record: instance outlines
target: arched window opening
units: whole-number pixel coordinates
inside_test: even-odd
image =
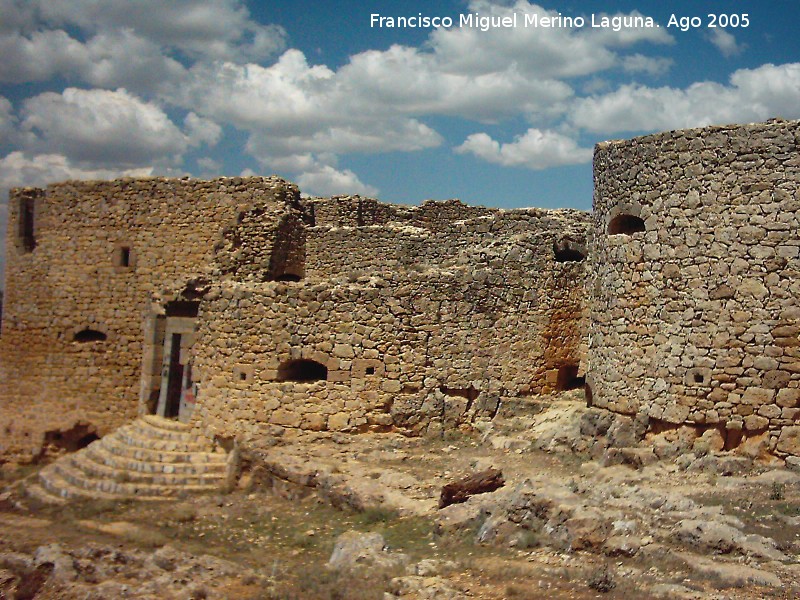
[[[100,331],[87,328],[76,333],[73,337],[73,341],[81,343],[104,341],[107,339],[107,335]]]
[[[646,231],[644,220],[637,216],[629,214],[620,214],[613,218],[609,224],[608,229],[608,234],[611,235],[621,234],[626,235],[632,235],[633,233]]]
[[[553,248],[556,262],[579,262],[585,260],[586,256],[585,252],[575,244],[568,241],[566,241],[559,243],[554,243]]]
[[[79,438],[76,442],[76,448],[81,449],[85,448],[93,442],[100,439],[98,435],[94,433],[89,433]]]
[[[578,376],[579,369],[578,365],[564,365],[559,367],[556,385],[556,391],[567,391],[582,388],[585,384],[585,378]]]
[[[323,381],[327,379],[327,367],[317,361],[306,359],[300,359],[287,361],[281,364],[278,369],[278,380],[283,381],[306,382],[319,381]]]

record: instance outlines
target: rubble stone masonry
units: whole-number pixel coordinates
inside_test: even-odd
[[[472,208],[452,201],[413,207],[390,207],[355,197],[313,201],[314,226],[295,223],[306,232],[292,237],[304,240],[304,262],[290,270],[303,275],[300,281],[274,281],[267,273],[221,279],[203,300],[195,349],[201,387],[195,421],[214,435],[245,440],[300,430],[357,432],[396,429],[412,434],[430,434],[494,416],[503,398],[547,392],[577,382],[585,335],[583,282],[587,213],[530,209],[507,211]],[[249,256],[248,246],[262,246],[259,229],[246,217],[235,237],[243,242],[237,255]],[[573,246],[574,252],[566,261],[557,249]],[[293,369],[308,369],[306,380],[299,380]],[[227,248],[222,248],[218,260],[228,265]]]
[[[433,434],[491,418],[504,400],[582,386],[585,375],[588,403],[635,417],[652,432],[681,427],[719,430],[728,449],[754,438],[776,455],[800,455],[800,123],[775,120],[767,123],[686,130],[599,144],[595,152],[594,211],[472,208],[452,199],[402,207],[356,196],[301,198],[297,187],[279,178],[125,179],[109,182],[73,182],[11,191],[5,291],[0,348],[0,460],[29,460],[47,451],[74,449],[143,413],[177,417],[208,437],[243,442],[310,431],[359,432],[393,430],[412,435]]]
[[[721,429],[730,448],[753,436],[766,436],[769,449],[779,454],[800,454],[800,180],[800,123],[777,120],[765,123],[670,132],[597,145],[594,162],[595,184],[593,225],[590,246],[590,315],[588,369],[591,402],[619,413],[647,415],[653,427],[687,424]]]
[[[90,436],[101,436],[138,415],[162,410],[172,363],[179,364],[176,381],[181,399],[177,415],[207,434],[244,440],[279,431],[400,429],[411,434],[438,431],[493,414],[503,397],[543,392],[578,383],[585,334],[584,281],[585,236],[590,216],[579,211],[501,210],[466,206],[457,201],[427,202],[419,207],[395,206],[356,196],[300,200],[298,188],[281,179],[257,178],[124,180],[108,182],[69,182],[40,189],[18,189],[11,192],[4,316],[0,338],[0,456],[26,460],[50,449],[73,449]]]
[[[253,207],[280,213],[300,199],[297,188],[277,178],[227,178],[205,181],[186,179],[124,179],[107,182],[68,182],[41,189],[17,189],[10,192],[4,310],[0,340],[0,455],[31,459],[48,443],[58,444],[73,433],[103,435],[135,417],[139,413],[145,324],[152,311],[164,313],[164,305],[195,280],[209,277],[209,268],[223,228],[235,222],[239,213]]]

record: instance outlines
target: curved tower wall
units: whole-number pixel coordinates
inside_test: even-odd
[[[800,122],[773,121],[757,124],[678,131],[597,145],[594,162],[595,192],[589,266],[591,299],[587,377],[593,404],[620,413],[648,415],[652,426],[681,423],[722,429],[731,447],[744,438],[768,433],[770,448],[780,454],[800,454],[800,161]]]

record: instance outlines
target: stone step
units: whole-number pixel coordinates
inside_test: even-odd
[[[207,452],[211,449],[209,443],[205,440],[200,441],[192,439],[185,440],[150,437],[144,435],[137,429],[128,426],[124,426],[112,434],[118,439],[128,446],[155,450],[175,452]]]
[[[110,453],[103,445],[95,442],[83,450],[86,458],[98,464],[125,471],[147,473],[181,473],[190,474],[213,473],[227,473],[227,454],[213,454],[215,460],[204,463],[178,462],[169,463],[138,460],[124,457]]]
[[[143,421],[154,427],[165,430],[181,432],[187,432],[192,430],[192,426],[173,419],[169,419],[155,415],[144,415],[137,421]]]
[[[123,427],[125,430],[135,434],[139,437],[150,440],[154,440],[173,441],[183,443],[196,443],[209,444],[208,440],[197,435],[192,430],[186,430],[178,431],[169,429],[165,429],[152,425],[148,422],[141,420],[137,420],[130,424]]]
[[[205,464],[219,461],[219,457],[226,456],[222,453],[152,450],[148,448],[126,446],[120,439],[107,436],[96,443],[101,443],[103,448],[110,453],[119,457],[148,462]]]
[[[28,496],[42,503],[49,504],[66,504],[66,499],[47,490],[43,486],[42,482],[27,482],[25,485],[25,491]]]
[[[28,485],[31,496],[46,502],[63,502],[74,498],[113,499],[131,498],[149,500],[161,500],[189,493],[219,491],[227,479],[229,455],[221,449],[213,451],[209,441],[194,434],[189,426],[150,415],[115,431],[78,452],[61,458],[41,469],[37,482]]]
[[[146,472],[134,470],[121,469],[95,462],[85,453],[70,455],[70,462],[73,467],[85,474],[87,478],[100,479],[109,479],[117,482],[146,483],[161,485],[213,485],[218,487],[222,485],[226,478],[225,470],[213,472],[184,472],[180,473],[160,472]]]
[[[64,480],[74,487],[91,492],[98,492],[115,497],[125,496],[136,498],[142,497],[155,498],[173,497],[185,493],[206,492],[220,489],[219,483],[212,484],[163,484],[132,482],[120,482],[113,479],[93,479],[72,465],[69,461],[60,460],[53,463],[55,472]]]
[[[74,485],[65,479],[54,467],[55,463],[51,463],[43,468],[39,473],[39,482],[41,486],[47,493],[51,494],[64,501],[78,498],[95,500],[100,499],[119,500],[120,497],[97,490],[88,490]],[[155,500],[160,498],[148,498]]]

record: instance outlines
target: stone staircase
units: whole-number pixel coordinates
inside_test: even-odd
[[[225,485],[232,466],[232,456],[222,450],[212,448],[209,441],[192,434],[188,425],[152,415],[146,415],[126,425],[75,453],[64,456],[41,469],[37,480],[26,485],[28,493],[39,500],[51,503],[62,503],[68,499],[87,498],[161,500],[189,493],[218,491]]]

